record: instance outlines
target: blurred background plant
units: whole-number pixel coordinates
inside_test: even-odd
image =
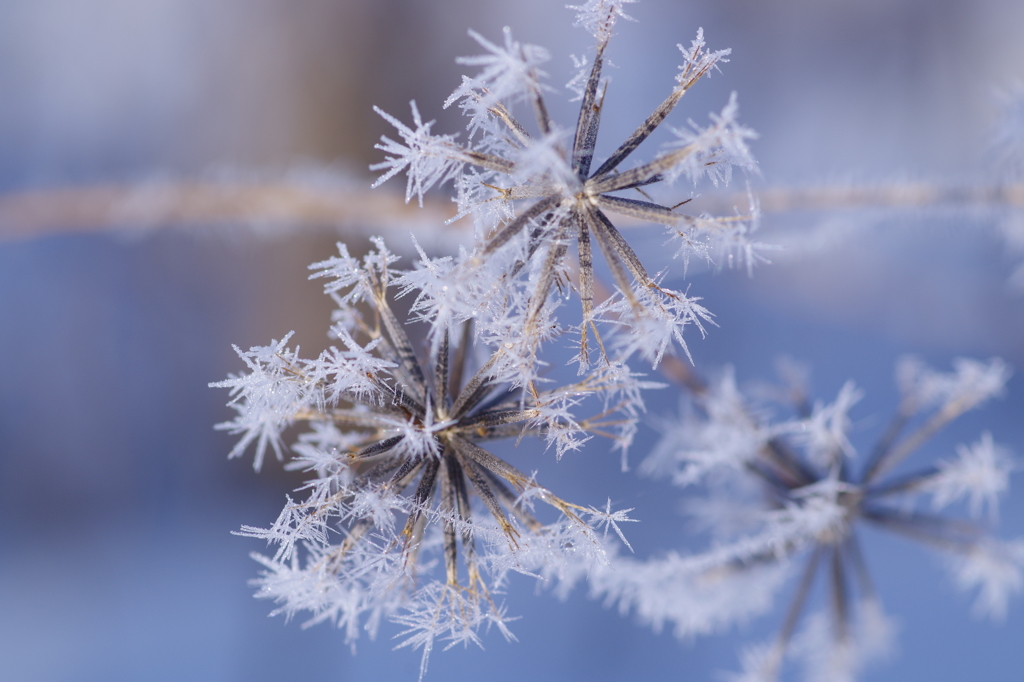
[[[346,0],[9,0],[0,5],[0,243],[2,381],[0,392],[0,676],[12,679],[238,679],[305,672],[326,679],[416,675],[417,658],[391,655],[387,634],[352,657],[330,627],[306,631],[265,617],[266,605],[251,599],[252,541],[227,535],[242,525],[273,518],[300,477],[271,466],[260,478],[225,457],[232,439],[210,427],[228,416],[221,393],[205,386],[239,367],[230,343],[248,348],[296,328],[295,342],[310,350],[324,347],[329,303],[305,277],[306,265],[332,254],[339,230],[350,238],[436,223],[455,208],[440,200],[411,213],[400,196],[368,192],[374,142],[390,128],[370,107],[403,113],[412,98],[443,133],[463,128],[456,112],[439,107],[464,70],[453,57],[476,52],[467,27],[493,38],[511,24],[518,39],[551,48],[550,82],[557,87],[575,72],[567,54],[584,55],[591,42],[559,2],[430,2]],[[907,351],[945,368],[954,356],[1004,357],[1011,366],[1024,367],[1024,304],[1014,287],[1020,252],[1019,174],[1020,92],[1024,6],[1014,0],[716,1],[647,1],[629,8],[638,23],[621,22],[609,56],[615,105],[604,113],[601,136],[610,144],[622,139],[660,102],[680,60],[675,47],[702,26],[711,46],[733,48],[730,64],[687,96],[686,114],[700,122],[738,90],[744,123],[762,135],[753,147],[762,172],[763,240],[787,246],[754,273],[689,271],[721,327],[690,345],[697,367],[707,372],[731,362],[740,377],[769,379],[777,356],[788,354],[812,365],[817,395],[834,395],[851,376],[868,396],[852,413],[862,450],[873,442],[896,407],[891,367]],[[708,678],[713,670],[735,667],[736,642],[768,639],[778,623],[758,621],[736,635],[681,646],[576,595],[563,605],[522,594],[517,600],[519,645],[488,640],[486,650],[434,657],[430,674],[436,678],[486,668],[493,679],[625,679],[642,669],[651,679]],[[878,593],[901,627],[898,657],[869,672],[869,679],[1018,679],[1023,669],[1021,605],[1013,603],[1002,627],[978,622],[931,556],[882,537],[866,536]],[[630,539],[639,554],[686,547],[675,490],[619,472],[617,455],[594,450],[545,467],[545,481],[567,498],[586,499],[617,490],[616,508],[634,507]],[[966,416],[931,446],[944,457],[988,428],[997,441],[1021,453],[1024,387],[1015,375],[1004,400]],[[1024,535],[1024,497],[1018,494],[1003,506],[1003,537]],[[661,248],[662,230],[636,228],[627,237],[641,254]],[[563,92],[549,102],[557,120],[570,120],[576,105]],[[667,393],[647,405],[653,415],[674,414],[677,396]],[[735,199],[708,195],[695,201],[731,207]],[[650,450],[658,436],[649,429],[634,451]]]

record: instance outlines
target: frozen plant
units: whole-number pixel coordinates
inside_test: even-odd
[[[663,439],[641,467],[646,473],[667,477],[680,486],[703,485],[707,497],[688,500],[687,510],[714,541],[708,551],[688,556],[673,554],[644,562],[620,558],[593,581],[593,590],[658,627],[670,621],[680,638],[710,632],[765,612],[799,561],[803,562],[796,590],[774,643],[751,650],[743,656],[743,680],[776,680],[787,653],[803,659],[809,680],[852,680],[863,664],[886,651],[892,627],[884,616],[860,549],[859,528],[868,525],[916,540],[945,553],[958,586],[976,593],[975,614],[1002,619],[1010,597],[1024,589],[1024,541],[1003,542],[991,537],[981,519],[995,520],[998,499],[1007,489],[1014,460],[985,432],[976,444],[958,447],[955,455],[911,467],[901,466],[946,424],[1002,392],[1010,373],[1004,362],[957,359],[951,372],[937,372],[915,358],[904,358],[896,369],[902,399],[898,412],[868,456],[860,460],[852,441],[850,412],[862,394],[848,382],[831,403],[809,402],[803,387],[794,384],[781,393],[794,410],[793,417],[776,422],[738,389],[730,370],[717,382],[700,387],[680,421],[665,422]],[[827,579],[831,616],[815,615],[801,634],[796,630],[818,573]],[[958,504],[966,507],[967,516],[936,514]]]
[[[481,356],[486,344],[474,344],[469,321],[453,342],[445,329],[424,363],[389,301],[389,289],[402,283],[392,267],[396,258],[377,239],[376,248],[359,261],[340,243],[339,255],[311,266],[338,306],[330,333],[340,343],[310,361],[286,345],[290,337],[239,354],[251,371],[212,385],[231,389],[236,418],[219,426],[242,436],[231,455],[238,455],[255,442],[257,470],[268,448],[283,457],[282,431],[296,422],[308,425],[286,467],[307,471],[311,476],[298,501],[289,499],[276,522],[268,528],[243,527],[241,535],[263,539],[277,546],[273,556],[254,555],[264,566],[258,596],[278,601],[282,613],[311,612],[309,623],[332,621],[353,641],[364,627],[374,634],[383,617],[406,626],[404,646],[423,648],[423,670],[436,637],[455,643],[477,641],[480,627],[496,626],[507,636],[505,609],[494,597],[510,570],[571,580],[604,560],[604,543],[590,525],[613,526],[628,519],[625,512],[581,507],[562,500],[526,474],[482,447],[491,440],[544,436],[560,450],[579,446],[582,434],[623,427],[623,439],[641,407],[639,389],[644,386],[630,373],[608,367],[571,385],[540,392],[512,391],[500,378],[503,345]],[[604,409],[593,419],[575,419],[572,411],[591,394],[603,400]],[[559,519],[545,526],[530,510],[538,500],[559,511]],[[473,496],[490,517],[473,513]]]
[[[286,467],[307,470],[312,478],[269,528],[244,527],[240,533],[277,546],[272,556],[255,555],[266,568],[257,582],[260,596],[278,601],[282,613],[311,612],[310,623],[332,621],[353,641],[364,627],[374,634],[383,618],[405,625],[403,646],[423,648],[423,670],[435,641],[476,642],[480,629],[495,626],[509,637],[504,606],[495,598],[510,571],[529,573],[568,588],[605,562],[608,530],[626,542],[617,524],[629,520],[624,511],[582,507],[566,502],[484,447],[489,440],[540,437],[561,456],[597,434],[612,437],[624,455],[643,407],[642,390],[656,386],[631,372],[625,361],[636,350],[657,362],[673,338],[683,346],[682,327],[709,317],[693,298],[660,287],[606,216],[607,210],[667,224],[691,246],[701,241],[694,234],[745,234],[746,220],[686,217],[651,201],[622,197],[616,193],[680,176],[728,181],[730,166],[755,167],[744,142],[752,134],[735,123],[735,98],[707,130],[691,126],[656,160],[622,172],[616,169],[671,111],[684,93],[727,54],[705,51],[702,34],[683,52],[685,60],[671,95],[597,171],[590,172],[603,98],[602,63],[620,3],[593,2],[578,9],[578,20],[597,37],[597,52],[586,74],[580,118],[570,150],[546,113],[538,67],[547,58],[543,49],[517,44],[507,31],[503,48],[471,34],[491,54],[460,60],[484,69],[477,78],[467,78],[452,97],[470,117],[469,147],[433,133],[413,103],[413,128],[380,111],[399,131],[402,143],[384,138],[381,182],[405,169],[409,199],[448,179],[457,184],[461,212],[474,212],[482,229],[475,249],[435,259],[422,252],[413,269],[401,273],[382,241],[361,260],[339,243],[339,255],[312,266],[337,305],[331,334],[339,343],[310,361],[284,340],[239,353],[250,372],[213,385],[231,389],[236,418],[220,426],[240,436],[233,457],[255,444],[257,470],[270,450],[284,458],[284,431],[297,423],[309,424]],[[542,373],[541,344],[565,332],[553,316],[560,299],[552,294],[574,278],[566,257],[569,238],[579,243],[578,286],[583,307],[578,381],[553,387]],[[590,364],[586,327],[596,333],[598,316],[635,333],[615,351],[601,346],[600,363]],[[605,253],[620,292],[595,307],[590,235]],[[395,295],[411,297],[411,323],[422,322],[424,355],[390,303]],[[531,135],[511,114],[518,101],[531,103],[539,131]],[[544,525],[531,510],[539,500],[559,512],[556,520]],[[519,201],[529,202],[516,216],[513,207]],[[576,416],[593,405],[591,418]]]
[[[740,392],[730,371],[715,385],[703,384],[679,359],[663,357],[674,346],[688,354],[683,330],[712,320],[696,297],[660,286],[665,272],[651,274],[608,215],[665,225],[684,268],[690,257],[753,265],[761,246],[750,239],[759,212],[722,218],[687,215],[647,194],[655,184],[678,181],[728,183],[734,166],[757,172],[747,144],[754,133],[738,124],[735,94],[707,128],[689,122],[654,159],[625,167],[634,152],[669,116],[687,91],[726,60],[729,50],[707,51],[701,30],[687,48],[672,92],[605,160],[594,156],[607,85],[602,72],[612,31],[627,2],[594,0],[575,9],[578,23],[594,36],[597,47],[568,86],[582,100],[576,126],[565,131],[549,118],[542,70],[548,51],[515,41],[507,28],[500,44],[469,32],[487,54],[457,60],[481,71],[463,81],[444,105],[458,104],[468,119],[466,137],[437,133],[412,102],[410,125],[378,109],[401,139],[381,138],[378,185],[405,172],[406,202],[450,181],[462,216],[474,217],[474,244],[438,258],[422,249],[410,269],[401,270],[381,239],[360,259],[339,243],[339,255],[311,266],[337,305],[330,333],[337,345],[308,360],[283,340],[238,353],[250,371],[213,385],[230,389],[236,417],[220,426],[240,436],[232,457],[254,445],[257,470],[269,451],[310,477],[269,528],[245,526],[240,534],[268,541],[276,551],[254,557],[264,566],[257,595],[280,604],[275,613],[310,612],[308,623],[334,622],[351,642],[390,619],[402,628],[400,646],[422,649],[421,676],[435,644],[477,643],[490,626],[511,637],[500,592],[512,571],[534,576],[563,593],[586,580],[593,592],[659,628],[669,623],[680,637],[711,632],[766,612],[804,556],[795,594],[775,642],[744,654],[742,679],[777,679],[786,656],[802,656],[813,679],[850,679],[864,662],[884,651],[891,632],[861,557],[857,528],[869,523],[945,550],[957,584],[978,593],[976,612],[1000,618],[1010,597],[1024,587],[1024,544],[991,539],[978,519],[993,519],[1014,463],[989,435],[924,469],[905,471],[904,462],[950,421],[1001,392],[1010,372],[1001,361],[958,360],[953,373],[940,373],[907,359],[897,373],[904,398],[896,419],[864,462],[859,462],[849,416],[862,394],[850,382],[831,403],[810,404],[799,386],[790,391],[795,413],[780,422]],[[570,504],[491,451],[494,440],[536,441],[559,457],[599,435],[610,437],[624,457],[644,408],[643,391],[657,387],[630,370],[635,355],[684,380],[693,396],[682,419],[664,422],[665,437],[642,467],[683,487],[703,484],[708,494],[688,508],[715,542],[707,552],[640,560],[619,552],[627,511]],[[561,385],[549,374],[545,346],[570,332],[577,349],[577,380]],[[818,572],[829,577],[831,613],[812,615],[804,632],[797,632]],[[560,304],[575,290],[583,313],[572,327],[556,319]],[[614,290],[599,286],[594,269],[594,240],[607,263]],[[297,424],[308,427],[289,448],[284,433]],[[971,519],[937,513],[962,504]],[[405,296],[409,315],[397,313],[392,302]],[[517,115],[524,105],[534,116],[530,128]]]
[[[576,8],[577,21],[596,38],[596,51],[569,85],[582,99],[575,129],[564,130],[549,118],[541,66],[548,58],[547,50],[515,41],[506,27],[502,44],[494,44],[471,30],[470,35],[488,54],[458,59],[459,63],[483,68],[479,74],[464,80],[445,102],[446,107],[457,103],[469,120],[467,140],[461,144],[454,135],[435,135],[412,102],[412,127],[378,109],[378,113],[397,128],[401,142],[385,137],[377,146],[387,157],[371,169],[383,171],[375,186],[403,171],[407,174],[406,200],[422,196],[434,186],[451,181],[457,191],[458,217],[472,214],[477,224],[479,246],[450,273],[453,279],[472,277],[466,271],[483,270],[490,279],[528,278],[530,292],[520,333],[527,357],[534,358],[551,292],[572,276],[565,263],[570,243],[577,243],[579,293],[582,309],[579,366],[582,374],[590,363],[589,330],[597,340],[602,361],[609,357],[596,327],[601,318],[623,325],[631,338],[623,343],[627,353],[638,352],[656,365],[673,342],[686,350],[682,330],[691,323],[702,331],[711,314],[692,296],[660,286],[607,215],[616,214],[667,226],[683,260],[695,255],[709,260],[723,252],[730,263],[737,256],[749,266],[759,257],[749,237],[755,215],[718,218],[680,214],[676,208],[655,202],[643,188],[684,178],[695,184],[706,177],[716,184],[729,182],[733,165],[752,172],[757,166],[746,144],[755,134],[738,123],[735,93],[720,114],[713,114],[707,128],[691,122],[653,160],[625,169],[622,164],[666,119],[687,91],[726,60],[729,50],[708,51],[701,31],[688,47],[678,45],[684,59],[670,94],[609,157],[595,164],[595,146],[608,83],[602,78],[606,49],[625,2],[594,0]],[[608,263],[617,291],[602,307],[595,304],[594,241]],[[533,132],[515,115],[515,105],[526,103],[535,117]]]

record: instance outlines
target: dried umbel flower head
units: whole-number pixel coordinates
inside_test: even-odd
[[[802,387],[783,392],[793,399],[794,417],[774,423],[738,390],[731,371],[694,395],[693,408],[682,420],[666,422],[664,439],[642,466],[647,473],[669,477],[680,486],[702,483],[708,496],[688,503],[687,508],[717,540],[713,549],[688,557],[673,556],[641,564],[627,559],[603,572],[601,591],[656,625],[671,620],[681,636],[710,631],[766,611],[797,560],[804,562],[797,588],[775,642],[744,658],[744,679],[775,680],[787,653],[805,659],[812,679],[851,679],[866,661],[883,652],[891,627],[887,625],[857,539],[865,525],[917,540],[946,554],[958,585],[977,594],[975,612],[997,618],[1004,616],[1009,598],[1024,589],[1024,543],[997,541],[978,520],[985,511],[994,520],[998,497],[1007,490],[1013,461],[985,432],[976,444],[957,448],[955,457],[908,469],[900,466],[945,425],[1002,392],[1010,373],[1004,362],[957,359],[952,372],[937,372],[915,359],[902,359],[896,371],[903,397],[897,414],[863,463],[852,445],[850,412],[862,395],[848,382],[831,403],[810,403]],[[830,616],[819,615],[798,634],[797,628],[818,573],[828,582]],[[966,502],[967,517],[935,513]]]
[[[546,50],[515,41],[506,27],[503,46],[470,32],[488,54],[460,59],[459,63],[483,68],[477,76],[466,77],[444,105],[458,104],[469,121],[467,142],[459,143],[454,135],[434,135],[412,102],[413,127],[382,111],[376,110],[398,130],[401,142],[384,137],[378,147],[388,156],[371,169],[384,171],[376,186],[404,170],[407,175],[407,200],[449,180],[455,185],[460,216],[473,215],[480,230],[478,247],[459,269],[482,268],[495,277],[529,279],[529,293],[519,328],[530,356],[549,322],[549,294],[577,276],[582,315],[579,361],[581,373],[589,365],[591,332],[597,340],[603,361],[609,357],[595,324],[600,320],[620,322],[628,339],[622,343],[626,355],[637,351],[656,365],[673,342],[686,351],[683,329],[691,323],[701,330],[711,315],[692,296],[660,286],[609,218],[610,213],[668,226],[683,259],[693,254],[709,259],[722,249],[752,265],[758,245],[749,240],[753,215],[718,218],[687,215],[652,200],[643,188],[684,177],[695,183],[706,177],[716,184],[729,181],[732,167],[757,170],[746,142],[755,134],[738,123],[735,94],[706,129],[691,123],[653,160],[624,170],[623,165],[672,112],[687,91],[722,62],[730,50],[708,51],[701,31],[689,47],[679,46],[684,60],[670,94],[609,157],[595,164],[595,148],[608,83],[602,79],[606,51],[616,19],[623,16],[622,2],[593,1],[577,8],[578,24],[587,28],[597,40],[594,56],[569,86],[580,93],[580,111],[574,130],[565,131],[549,118],[540,66],[549,58]],[[608,263],[618,294],[600,306],[595,302],[594,241]],[[533,133],[514,114],[515,104],[527,103],[536,121]],[[566,271],[566,259],[571,242],[577,245],[577,275]]]
[[[338,307],[331,333],[344,347],[332,347],[311,361],[287,347],[288,338],[240,354],[251,372],[212,385],[231,389],[237,418],[220,426],[242,436],[233,456],[255,441],[257,469],[269,446],[282,456],[281,431],[293,423],[307,423],[312,429],[301,436],[288,467],[310,471],[314,476],[302,489],[305,499],[288,502],[271,528],[244,527],[240,534],[277,544],[274,557],[257,556],[267,569],[258,581],[260,595],[280,602],[282,612],[312,611],[311,622],[332,621],[354,639],[364,625],[372,631],[383,616],[408,626],[406,644],[424,648],[424,667],[435,637],[476,642],[479,627],[494,624],[505,632],[503,608],[493,600],[491,586],[501,584],[508,571],[584,573],[604,556],[603,543],[590,527],[595,521],[612,525],[627,520],[624,512],[580,507],[560,499],[529,476],[483,447],[488,441],[544,435],[560,449],[578,446],[580,435],[631,422],[640,407],[638,385],[630,373],[604,372],[548,392],[511,391],[493,372],[504,352],[499,347],[471,372],[478,359],[468,324],[455,344],[445,331],[423,364],[387,296],[398,274],[391,267],[396,259],[378,239],[376,248],[359,261],[340,243],[340,255],[313,265]],[[588,394],[603,400],[620,393],[626,396],[593,420],[575,420],[571,409]],[[557,509],[561,518],[546,526],[530,511],[537,500]],[[487,515],[473,512],[475,498]],[[607,419],[617,408],[623,419]]]

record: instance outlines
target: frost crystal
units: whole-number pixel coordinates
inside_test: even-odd
[[[584,5],[567,5],[567,8],[577,12],[575,25],[583,27],[600,41],[606,41],[610,38],[612,29],[619,18],[634,21],[632,17],[626,15],[623,9],[623,5],[632,4],[637,0],[591,0]]]
[[[1009,489],[1009,475],[1014,467],[1012,460],[1004,449],[994,444],[991,434],[986,431],[977,443],[969,447],[960,444],[957,449],[958,459],[950,461],[943,461],[938,464],[939,471],[929,482],[928,488],[933,494],[933,505],[937,510],[966,497],[971,515],[976,518],[981,515],[983,506],[987,506],[991,520],[997,520],[999,496]]]

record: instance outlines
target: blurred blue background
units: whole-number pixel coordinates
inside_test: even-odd
[[[205,386],[242,367],[229,345],[262,345],[292,329],[308,356],[325,346],[330,305],[304,266],[333,252],[333,233],[292,231],[278,239],[198,226],[127,237],[120,233],[58,231],[0,243],[0,678],[7,680],[257,680],[296,676],[322,680],[415,679],[418,655],[391,651],[393,628],[352,654],[329,625],[306,630],[273,617],[245,583],[258,569],[246,555],[263,547],[228,531],[271,522],[299,478],[270,463],[258,477],[246,462],[225,460],[233,439],[211,428],[228,416],[225,392]],[[388,129],[371,104],[404,118],[412,98],[441,133],[462,130],[455,112],[440,109],[464,69],[453,58],[478,51],[466,28],[496,40],[508,24],[517,38],[550,48],[553,86],[571,77],[570,53],[583,54],[591,43],[560,2],[353,0],[0,0],[0,193],[68,185],[191,176],[219,168],[283,171],[298,164],[335,164],[369,184],[374,141]],[[761,133],[754,147],[766,186],[918,180],[982,183],[998,180],[987,145],[998,113],[996,92],[1024,78],[1024,4],[1014,0],[786,0],[646,1],[628,8],[639,23],[621,22],[608,56],[614,64],[597,154],[608,153],[668,92],[684,45],[702,25],[710,48],[732,47],[731,63],[689,93],[671,123],[703,122],[738,90],[742,121]],[[980,211],[848,211],[766,215],[763,239],[791,245],[749,279],[743,271],[693,272],[691,292],[703,297],[721,325],[691,345],[698,369],[708,372],[732,362],[741,380],[771,379],[774,358],[786,354],[811,364],[816,395],[829,400],[852,377],[868,396],[855,410],[857,446],[867,450],[898,403],[891,372],[896,358],[911,351],[946,369],[954,356],[999,357],[1024,368],[1024,300],[1006,285],[1015,264],[998,235],[1004,212]],[[723,636],[682,644],[576,594],[561,604],[522,580],[507,595],[519,644],[487,636],[485,649],[434,653],[427,679],[704,679],[737,666],[737,647],[773,634],[783,610]],[[973,620],[935,555],[901,540],[870,536],[865,551],[884,604],[902,627],[895,658],[868,670],[865,680],[1024,679],[1024,605],[1016,601],[1002,626]],[[676,489],[619,472],[617,458],[598,446],[555,462],[551,453],[519,453],[517,462],[569,500],[636,508],[629,537],[641,557],[685,546]],[[1016,375],[1006,398],[966,416],[921,454],[943,457],[984,430],[1024,457],[1024,381]],[[1004,504],[1002,537],[1024,536],[1024,496],[1017,491]],[[637,229],[628,236],[648,258],[660,258],[661,231]],[[820,249],[800,249],[800,233],[824,226],[839,237]],[[550,100],[555,119],[571,125],[574,106],[561,91]],[[669,391],[648,401],[652,414],[672,414],[678,397]],[[637,462],[655,436],[646,428],[632,455]]]

